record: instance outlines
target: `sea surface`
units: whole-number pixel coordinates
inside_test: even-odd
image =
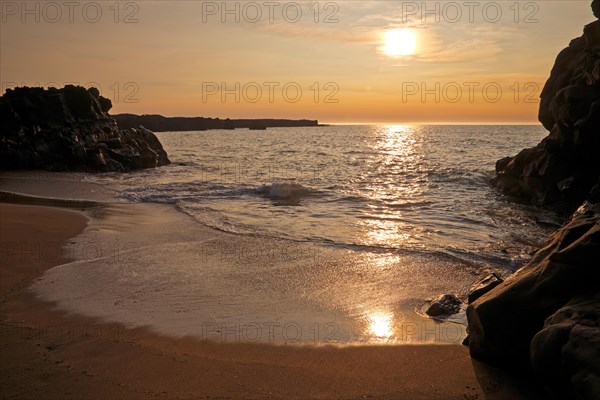
[[[102,196],[87,192],[86,198],[126,205],[134,202],[129,209],[106,207],[114,220],[98,218],[86,234],[104,242],[103,257],[80,257],[79,261],[53,269],[33,287],[39,296],[66,310],[175,335],[194,335],[230,341],[319,342],[346,342],[417,341],[460,342],[464,336],[464,312],[447,320],[432,320],[423,313],[428,301],[440,294],[453,293],[464,299],[470,285],[490,271],[506,276],[525,263],[559,221],[553,214],[514,202],[490,185],[496,160],[536,144],[548,133],[539,126],[343,126],[272,128],[262,132],[249,130],[188,132],[163,132],[157,134],[172,162],[170,166],[127,173],[75,174],[77,184],[103,187]],[[117,232],[125,232],[139,244],[128,250],[126,268],[109,256],[106,247],[119,248]],[[220,234],[210,241],[192,226],[213,228]],[[19,183],[3,177],[4,190],[19,191]],[[154,219],[153,225],[137,226],[137,221]],[[178,214],[179,223],[166,216]]]
[[[543,127],[533,126],[329,126],[301,128],[272,128],[266,131],[238,130],[234,131],[166,132],[157,134],[174,163],[168,167],[125,174],[91,175],[87,180],[104,184],[116,189],[118,198],[133,202],[150,202],[171,204],[206,225],[234,234],[272,237],[347,247],[364,251],[389,251],[409,249],[448,253],[475,263],[492,263],[505,267],[521,263],[539,243],[540,229],[535,220],[552,223],[552,217],[536,209],[517,206],[490,185],[496,160],[538,143],[547,133]]]

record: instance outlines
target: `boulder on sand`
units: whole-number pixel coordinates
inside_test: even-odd
[[[432,317],[444,317],[452,315],[457,313],[460,311],[460,307],[462,303],[457,297],[451,294],[445,294],[433,301],[426,311],[426,314]]]

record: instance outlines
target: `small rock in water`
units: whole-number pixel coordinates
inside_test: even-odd
[[[426,314],[433,317],[447,316],[458,313],[460,309],[462,302],[455,296],[451,294],[446,294],[433,301],[429,308],[427,309]]]
[[[480,297],[488,292],[498,285],[503,282],[503,279],[496,274],[495,273],[491,273],[479,281],[474,284],[471,288],[468,295],[468,303],[470,304],[476,300]]]

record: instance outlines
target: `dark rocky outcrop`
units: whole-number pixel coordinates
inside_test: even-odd
[[[161,166],[169,163],[167,155],[159,141],[152,132],[142,127],[121,130],[114,119],[107,114],[112,105],[109,99],[103,98],[95,88],[86,89],[78,86],[68,85],[61,89],[51,88],[47,89],[22,87],[8,90],[0,99],[0,169],[42,169],[58,171],[120,171]]]
[[[434,300],[431,304],[426,311],[426,314],[432,317],[444,317],[459,313],[462,302],[455,296],[451,294],[445,294]]]
[[[596,359],[598,354],[588,353],[568,360],[568,352],[588,351],[580,349],[568,350],[571,330],[578,326],[587,328],[586,334],[592,340],[587,346],[600,340],[596,299],[600,290],[600,204],[585,203],[567,224],[552,236],[548,245],[536,253],[530,262],[495,288],[479,298],[467,308],[470,353],[474,356],[497,365],[503,365],[513,370],[527,371],[532,370],[541,377],[545,385],[550,387],[563,383],[559,392],[571,393],[576,398],[588,399],[596,398],[579,395],[591,389],[582,387],[573,379],[583,370],[591,370],[596,374],[594,379],[589,378],[582,384],[596,386],[596,395],[600,395],[600,370]],[[549,374],[546,359],[551,359],[557,369]],[[562,375],[560,380],[550,379],[552,374]],[[577,313],[571,310],[578,308]]]
[[[500,276],[495,273],[491,273],[480,280],[473,284],[469,291],[468,296],[468,303],[470,304],[489,291],[504,281]]]
[[[593,297],[584,295],[574,298],[545,321],[544,328],[533,337],[530,348],[532,365],[537,374],[551,392],[557,393],[559,398],[599,398],[600,390],[600,337],[598,333],[600,321],[600,294],[596,293]]]
[[[598,152],[600,148],[600,21],[595,21],[585,27],[583,36],[571,41],[570,45],[558,55],[550,76],[542,92],[539,113],[539,120],[551,133],[536,147],[524,150],[514,157],[499,160],[496,165],[497,174],[492,182],[508,194],[523,198],[531,202],[554,210],[567,216],[580,206],[592,187],[596,184],[600,170],[600,158]]]
[[[318,120],[257,119],[227,119],[196,117],[166,117],[159,115],[147,115],[119,114],[113,116],[121,127],[128,128],[142,125],[155,132],[172,131],[200,131],[214,129],[228,129],[230,130],[243,128],[247,129],[260,130],[273,127],[314,127],[319,125]]]
[[[497,286],[473,301],[467,308],[469,346],[472,356],[512,371],[533,373],[555,399],[600,399],[600,266],[600,20],[585,27],[583,36],[572,41],[569,47],[561,52],[541,96],[539,119],[551,133],[537,147],[524,150],[515,157],[497,161],[497,176],[492,181],[505,192],[565,214],[575,211],[561,228],[550,237],[548,244],[534,255],[530,262]],[[600,16],[600,0],[594,0],[593,7],[596,16]]]

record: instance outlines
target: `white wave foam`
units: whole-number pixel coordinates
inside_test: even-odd
[[[257,192],[262,195],[268,198],[278,200],[296,200],[311,194],[315,191],[298,183],[292,182],[277,182],[269,185],[264,185],[258,188]]]

